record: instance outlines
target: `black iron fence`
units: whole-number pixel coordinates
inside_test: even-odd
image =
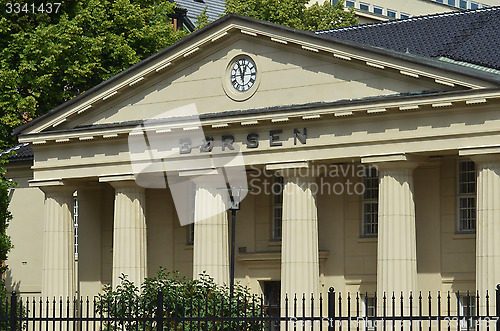
[[[176,303],[166,300],[162,292],[158,292],[154,302],[146,303],[134,299],[110,301],[82,299],[64,299],[19,298],[15,292],[0,305],[0,330],[12,331],[23,330],[58,331],[67,330],[149,330],[153,331],[168,330],[284,330],[379,331],[402,330],[421,331],[432,330],[443,331],[500,330],[500,286],[499,284],[491,298],[487,291],[482,298],[479,293],[459,292],[436,293],[432,297],[431,292],[412,294],[406,297],[401,294],[381,295],[362,293],[337,293],[331,287],[325,301],[322,295],[316,298],[303,296],[286,297],[280,310],[269,310],[263,296],[236,300],[229,303],[223,301],[213,302],[206,300],[203,304],[190,298],[184,298]],[[138,309],[145,304],[147,308]]]

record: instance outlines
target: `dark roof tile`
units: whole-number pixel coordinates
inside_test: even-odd
[[[33,156],[34,156],[32,148],[29,145],[29,143],[24,143],[15,146],[4,151],[0,152],[0,156],[7,154],[9,154],[12,152],[16,152],[11,155],[8,157],[9,162],[24,161],[28,161],[33,160]]]

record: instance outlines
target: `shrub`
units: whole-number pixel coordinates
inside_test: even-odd
[[[161,290],[163,297],[163,305],[162,309],[163,319],[163,328],[175,330],[208,330],[231,329],[258,330],[262,328],[260,322],[247,318],[264,316],[262,298],[250,294],[248,289],[238,284],[234,285],[234,293],[232,299],[229,298],[229,287],[217,285],[207,274],[202,274],[200,280],[190,280],[180,276],[178,272],[168,273],[165,268],[161,268],[155,277],[146,279],[140,289],[122,274],[121,283],[114,291],[109,285],[105,288],[104,293],[98,296],[96,307],[96,313],[110,319],[104,330],[150,330],[156,328],[158,296]],[[228,318],[237,318],[238,321],[229,321]]]

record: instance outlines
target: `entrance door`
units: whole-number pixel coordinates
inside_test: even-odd
[[[264,302],[265,310],[269,316],[274,317],[280,317],[280,300],[281,290],[280,281],[263,281]],[[277,322],[271,322],[266,329],[272,331],[279,330],[280,323],[276,321]]]

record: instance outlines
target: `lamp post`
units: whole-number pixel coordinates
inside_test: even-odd
[[[230,207],[232,219],[231,222],[231,240],[230,263],[230,298],[232,299],[233,295],[234,285],[234,280],[235,258],[235,229],[236,213],[240,208],[241,197],[241,193],[242,187],[228,187],[229,194],[231,206]]]

